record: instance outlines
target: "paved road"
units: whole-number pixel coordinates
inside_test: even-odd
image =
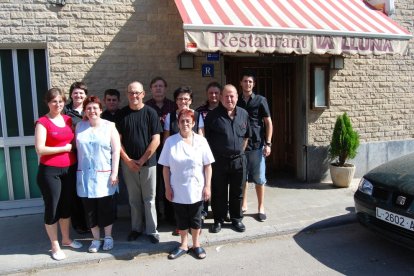
[[[414,252],[391,243],[372,233],[356,223],[339,226],[291,234],[206,247],[208,257],[204,260],[198,260],[188,254],[176,260],[168,260],[166,253],[126,260],[110,260],[86,264],[75,265],[47,270],[39,270],[24,274],[14,274],[19,275],[95,275],[213,275],[337,275],[414,275]]]
[[[227,224],[219,234],[210,234],[207,229],[213,222],[212,218],[207,219],[201,239],[203,246],[218,246],[248,240],[291,233],[296,233],[305,229],[320,229],[325,227],[354,222],[356,220],[354,211],[353,194],[358,184],[358,179],[354,179],[353,183],[350,188],[342,189],[336,188],[328,183],[301,183],[279,178],[271,180],[266,192],[266,208],[268,219],[265,223],[256,221],[257,205],[254,187],[250,187],[248,191],[248,210],[243,221],[246,225],[247,230],[243,233],[234,232]],[[121,217],[114,225],[115,248],[109,252],[101,252],[94,254],[87,253],[87,248],[90,243],[91,235],[78,235],[74,233],[73,237],[84,244],[83,248],[76,250],[64,249],[68,258],[62,262],[53,261],[48,251],[50,247],[42,221],[42,214],[35,215],[8,217],[0,218],[0,274],[42,270],[40,269],[91,263],[95,263],[101,260],[138,258],[150,254],[166,253],[178,245],[179,238],[172,236],[171,232],[174,228],[169,225],[160,224],[159,229],[161,240],[160,244],[154,245],[145,237],[141,237],[136,241],[130,243],[125,240],[130,229],[130,217]]]

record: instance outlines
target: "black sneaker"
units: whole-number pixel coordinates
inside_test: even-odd
[[[142,236],[142,233],[137,231],[134,231],[134,230],[130,232],[127,238],[127,241],[133,241],[137,239],[141,234]]]
[[[155,244],[159,243],[159,237],[154,235],[150,235],[148,236],[151,243]]]

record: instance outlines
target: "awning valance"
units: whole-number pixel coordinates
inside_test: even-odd
[[[375,10],[361,0],[174,0],[183,21],[186,51],[193,52],[199,50],[207,52],[213,52],[217,51],[228,52],[294,53],[301,54],[333,54],[337,55],[343,53],[358,54],[404,54],[407,49],[409,40],[412,36],[409,32],[380,11]]]

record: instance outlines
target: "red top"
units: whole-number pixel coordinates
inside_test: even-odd
[[[52,147],[59,147],[64,146],[72,142],[74,138],[74,133],[72,129],[72,118],[66,115],[62,115],[65,122],[65,126],[63,127],[56,126],[46,115],[38,119],[36,123],[39,123],[46,128],[47,133],[46,136],[45,146]],[[61,167],[67,167],[72,165],[76,163],[76,155],[73,151],[47,155],[42,155],[40,158],[40,163],[48,166]]]

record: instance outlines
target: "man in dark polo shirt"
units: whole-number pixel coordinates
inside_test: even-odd
[[[220,105],[216,108],[208,113],[205,122],[205,134],[216,161],[213,165],[212,184],[212,194],[211,203],[214,219],[214,223],[209,230],[213,233],[217,233],[220,231],[228,210],[234,231],[245,232],[245,227],[242,221],[243,216],[241,208],[242,200],[242,187],[246,180],[246,159],[244,153],[248,140],[251,135],[248,113],[243,109],[237,106],[238,95],[237,90],[233,85],[225,85],[221,93]]]
[[[257,220],[262,222],[267,219],[264,207],[264,201],[265,185],[267,181],[265,175],[266,169],[265,162],[265,158],[269,156],[271,152],[273,128],[269,107],[266,98],[260,95],[253,93],[253,89],[255,85],[255,80],[253,72],[245,71],[242,75],[240,83],[242,90],[242,92],[239,97],[237,105],[243,108],[248,112],[250,119],[250,124],[252,131],[252,136],[246,149],[247,169],[247,181],[255,184],[255,188],[258,201],[258,207]],[[243,199],[242,210],[243,212],[247,211],[247,194],[246,192],[248,183],[246,181],[243,193]]]

